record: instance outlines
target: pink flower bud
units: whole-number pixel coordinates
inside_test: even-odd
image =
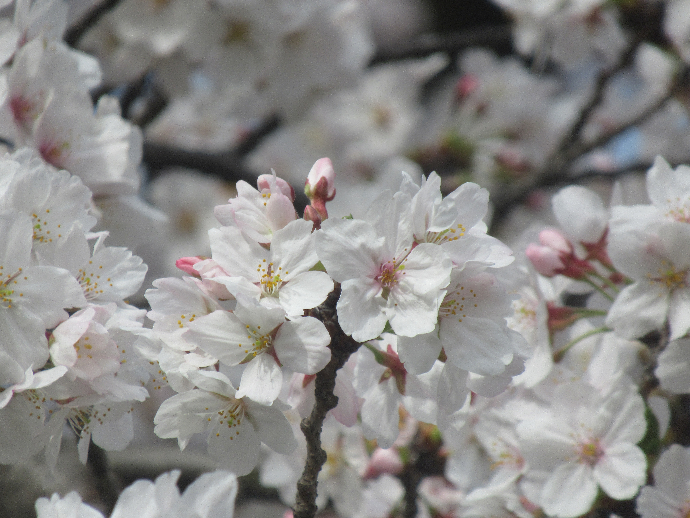
[[[573,254],[573,249],[572,245],[568,240],[561,232],[556,229],[545,229],[540,232],[539,237],[541,244],[545,246],[566,254]]]
[[[479,84],[479,80],[476,75],[469,74],[465,74],[457,81],[455,89],[456,89],[456,94],[459,99],[463,99],[468,96],[478,88]]]
[[[272,193],[278,191],[287,197],[294,203],[295,197],[294,190],[290,184],[284,180],[278,177],[274,174],[262,174],[257,179],[257,187],[259,191],[267,191]]]
[[[547,277],[553,277],[563,269],[564,265],[560,258],[560,253],[556,250],[547,246],[541,246],[532,243],[528,245],[525,254],[532,263],[537,272]]]
[[[201,277],[198,271],[194,269],[194,265],[203,260],[205,258],[198,256],[194,257],[183,257],[177,260],[175,264],[177,268],[192,276],[197,277]]]
[[[330,158],[321,158],[315,162],[308,175],[305,184],[305,194],[311,199],[318,199],[324,201],[331,201],[334,197],[336,192],[335,187],[335,172]]]
[[[365,479],[375,478],[385,473],[394,475],[400,473],[404,466],[397,449],[393,448],[385,449],[377,448],[373,453],[365,470],[363,477]]]

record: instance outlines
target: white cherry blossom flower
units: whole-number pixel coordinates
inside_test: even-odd
[[[370,214],[367,221],[329,218],[322,225],[322,229],[316,235],[317,252],[329,275],[343,286],[337,306],[339,322],[344,331],[360,343],[380,336],[388,320],[396,335],[414,336],[432,331],[436,323],[439,306],[449,280],[451,261],[442,248],[426,242],[413,247],[412,234],[404,231],[406,225],[398,223],[404,216],[404,207],[410,197],[396,196],[394,201],[390,193],[385,193],[373,207],[377,215]],[[378,225],[369,222],[378,219]]]
[[[690,258],[688,251],[690,244],[690,226],[675,222],[646,221],[640,217],[631,218],[627,211],[618,211],[616,206],[611,223],[609,254],[616,268],[635,282],[622,290],[617,296],[606,317],[606,324],[625,338],[638,338],[649,332],[661,328],[668,319],[672,340],[685,335],[690,327],[690,288],[687,276],[690,269]]]
[[[285,321],[285,314],[281,308],[267,308],[250,299],[240,298],[233,313],[220,310],[199,318],[189,324],[188,339],[197,344],[199,348],[217,358],[227,366],[246,364],[238,390],[238,397],[246,396],[261,404],[270,405],[277,398],[282,386],[283,376],[281,367],[284,365],[296,372],[307,374],[315,374],[327,364],[331,356],[329,347],[330,336],[323,323],[312,317],[302,317],[289,321]]]
[[[312,238],[312,223],[304,220],[294,220],[273,234],[269,251],[255,241],[248,239],[238,227],[225,227],[210,230],[209,234],[214,261],[226,271],[229,278],[215,277],[216,281],[223,283],[234,296],[242,295],[256,299],[268,307],[282,307],[290,319],[301,316],[305,309],[311,309],[322,303],[333,288],[333,282],[324,272],[309,271],[318,261]]]
[[[265,406],[254,402],[247,398],[237,398],[235,390],[225,375],[217,372],[201,371],[193,375],[193,380],[198,388],[178,394],[164,401],[154,419],[156,435],[163,438],[177,438],[181,449],[185,448],[194,433],[208,433],[208,451],[220,465],[228,468],[239,475],[247,474],[255,467],[259,460],[261,441],[278,453],[288,454],[293,451],[297,443],[287,420],[276,404]]]
[[[551,407],[547,410],[526,415],[517,427],[522,452],[530,467],[527,477],[536,477],[540,480],[537,503],[550,515],[565,518],[580,516],[590,509],[596,497],[598,486],[611,497],[620,500],[632,498],[646,479],[646,457],[636,444],[643,438],[646,428],[644,413],[644,403],[641,397],[624,386],[603,395],[584,383],[576,382],[556,387]]]
[[[644,518],[680,518],[686,516],[690,510],[690,499],[687,494],[690,486],[690,450],[677,444],[673,444],[662,453],[653,470],[654,486],[643,486],[636,501],[636,511]]]

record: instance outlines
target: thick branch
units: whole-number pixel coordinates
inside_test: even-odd
[[[375,54],[369,64],[374,65],[386,62],[425,57],[437,52],[444,52],[455,54],[468,48],[480,46],[503,52],[510,50],[512,43],[512,30],[510,24],[479,27],[463,31],[446,34],[425,34],[415,39],[408,45],[382,51]]]
[[[64,36],[65,43],[75,48],[82,36],[106,14],[111,10],[116,7],[120,0],[104,0],[91,8],[86,14],[73,25],[68,28]]]
[[[309,417],[304,419],[301,424],[301,429],[305,436],[307,444],[307,457],[303,473],[297,484],[297,495],[293,518],[313,518],[317,511],[316,503],[318,475],[327,458],[326,452],[322,449],[320,435],[327,412],[337,406],[338,398],[333,393],[337,371],[346,363],[349,358],[361,345],[343,332],[337,321],[336,305],[340,295],[339,283],[323,304],[309,313],[322,321],[330,333],[331,339],[330,347],[332,356],[330,361],[325,368],[316,375],[315,382],[315,404]]]

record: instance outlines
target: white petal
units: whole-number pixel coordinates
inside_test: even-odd
[[[296,372],[307,374],[315,374],[324,368],[330,360],[331,352],[328,346],[331,340],[329,333],[322,322],[312,317],[302,317],[295,320],[284,323],[279,329],[274,342],[275,350],[280,362]]]

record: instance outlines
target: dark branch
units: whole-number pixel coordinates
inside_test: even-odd
[[[361,345],[343,332],[338,323],[336,309],[336,305],[340,295],[340,286],[338,283],[324,303],[309,313],[322,321],[330,333],[331,339],[330,347],[332,356],[330,361],[325,368],[316,375],[315,382],[315,404],[309,417],[304,419],[301,424],[301,429],[305,436],[307,444],[307,457],[303,473],[297,484],[297,496],[294,511],[294,518],[313,518],[317,511],[316,503],[318,475],[327,458],[326,452],[322,449],[320,436],[323,423],[328,412],[337,405],[338,399],[333,393],[337,371],[346,363],[349,358]]]
[[[120,0],[104,0],[93,7],[80,19],[73,25],[68,28],[64,36],[65,43],[73,47],[76,47],[83,35],[93,26],[106,14],[118,4]]]
[[[511,50],[512,40],[511,26],[506,24],[480,27],[464,31],[445,34],[429,34],[423,35],[412,41],[409,45],[398,48],[381,51],[374,55],[370,62],[370,65],[413,58],[422,58],[437,52],[446,52],[452,54],[456,54],[465,49],[478,46],[490,48],[501,53]]]

